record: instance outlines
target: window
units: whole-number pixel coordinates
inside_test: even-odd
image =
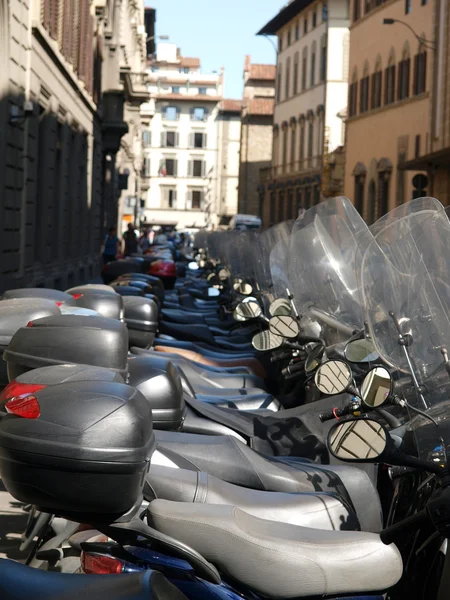
[[[150,159],[149,157],[145,157],[143,162],[143,166],[142,171],[144,177],[147,178],[151,176],[151,166]]]
[[[201,95],[207,95],[207,88],[205,87],[199,87],[198,90],[198,94]]]
[[[202,148],[206,147],[206,134],[199,132],[194,132],[196,133],[191,134],[191,142],[190,146],[194,148]]]
[[[282,134],[282,171],[286,173],[287,160],[288,138],[288,128],[284,126]]]
[[[161,177],[171,176],[175,177],[177,174],[177,160],[172,158],[166,158],[161,161],[159,173]]]
[[[366,70],[365,75],[361,80],[360,85],[360,108],[359,106],[360,113],[364,113],[368,111],[369,107],[369,76]]]
[[[288,48],[291,44],[291,30],[288,30],[287,35],[287,46]]]
[[[315,47],[314,45],[311,55],[311,60],[310,81],[310,85],[312,88],[315,84],[315,80],[316,60],[316,54]]]
[[[287,200],[286,211],[286,215],[285,215],[287,220],[291,220],[293,218],[294,206],[293,195],[293,191],[294,190],[290,189],[287,192]]]
[[[172,120],[170,121],[178,120],[179,116],[179,112],[177,107],[173,106],[166,106],[164,110],[164,116],[165,120]]]
[[[285,84],[285,100],[289,98],[290,96],[290,70],[291,60],[292,59],[288,58],[286,63]]]
[[[371,108],[374,109],[381,107],[382,89],[382,75],[381,66],[378,64],[374,73],[371,78]]]
[[[305,125],[303,121],[300,126],[300,143],[299,154],[300,168],[304,167],[303,166],[303,161],[305,157]]]
[[[280,191],[278,197],[278,222],[282,222],[284,219],[284,209],[285,195],[283,191]]]
[[[187,67],[184,67],[184,74],[188,74],[190,71],[191,70]]]
[[[316,28],[317,24],[317,13],[315,10],[312,14],[312,27],[313,29]]]
[[[159,71],[159,67],[157,66],[152,66],[151,68],[152,72],[157,72]]]
[[[409,97],[410,81],[410,57],[405,52],[403,58],[399,63],[398,76],[398,89],[397,91],[398,95],[398,99],[401,100]]]
[[[291,128],[291,158],[290,156],[291,169],[293,172],[295,163],[296,143],[296,127],[294,124]]]
[[[176,209],[177,205],[177,190],[174,188],[163,187],[161,188],[163,200],[163,208]]]
[[[142,143],[144,148],[147,148],[151,146],[151,132],[147,130],[144,130],[142,133]]]
[[[328,7],[325,3],[322,8],[322,18],[323,22],[327,22],[328,16]]]
[[[370,216],[369,219],[369,225],[374,223],[376,221],[377,217],[376,193],[376,185],[374,179],[371,179],[368,189],[368,211]]]
[[[308,125],[308,158],[312,158],[314,149],[313,147],[314,135],[314,125],[313,120],[311,120]]]
[[[411,0],[405,0],[405,14],[409,14],[411,11]]]
[[[192,114],[191,116],[192,120],[197,121],[205,121],[207,113],[205,108],[201,107],[197,107],[192,110]]]
[[[416,135],[415,138],[415,158],[416,158],[420,157],[421,153],[421,137],[420,135]]]
[[[190,190],[191,202],[191,208],[194,209],[201,209],[202,207],[204,194],[202,190],[192,190],[191,192]]]
[[[428,0],[421,0],[421,5],[423,6],[427,5]]]
[[[389,209],[389,194],[390,174],[385,171],[378,173],[378,205],[377,218],[379,218],[387,213]]]
[[[173,131],[163,131],[161,134],[161,147],[165,147],[174,148],[178,146],[178,133]]]
[[[298,74],[299,66],[299,56],[298,52],[294,55],[293,70],[293,94],[295,97],[298,93]]]
[[[205,163],[203,160],[199,159],[195,159],[190,161],[189,162],[189,167],[188,172],[189,176],[194,177],[204,177],[205,175]]]
[[[270,202],[269,221],[270,221],[269,226],[273,225],[275,221],[275,214],[276,196],[274,191],[272,191],[270,195]]]
[[[305,48],[303,52],[302,63],[302,91],[306,91],[307,79],[307,48]]]
[[[327,37],[323,36],[321,44],[320,68],[320,81],[323,82],[326,80],[327,60],[327,53],[326,38]]]
[[[281,102],[281,97],[282,77],[282,65],[280,64],[278,65],[277,82],[277,99],[276,97],[277,102]]]
[[[389,66],[385,70],[384,104],[386,105],[394,103],[395,98],[395,89],[396,73],[395,58],[391,57]]]
[[[300,36],[300,32],[299,23],[297,22],[295,26],[295,40],[298,41]]]
[[[306,16],[304,20],[304,25],[303,30],[304,34],[307,34],[308,30],[308,20]]]
[[[283,50],[283,41],[281,33],[278,39],[278,51],[281,53]]]
[[[172,86],[172,88],[171,89],[173,94],[179,94],[180,92],[180,87],[178,86]]]
[[[358,73],[354,72],[352,82],[349,86],[349,98],[348,102],[349,108],[349,117],[353,117],[357,114],[357,110],[358,88],[358,83],[357,74]]]
[[[360,17],[361,1],[362,0],[353,0],[353,21],[358,21]]]
[[[355,178],[355,189],[354,193],[355,203],[355,207],[361,216],[363,214],[364,194],[364,177],[358,174]]]
[[[419,53],[414,57],[414,81],[413,85],[414,89],[414,94],[417,95],[424,93],[426,90],[426,84],[427,62],[427,51],[419,49]]]

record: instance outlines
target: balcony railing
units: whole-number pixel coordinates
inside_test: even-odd
[[[268,182],[274,179],[290,177],[298,175],[305,175],[311,171],[316,171],[320,169],[322,165],[322,155],[309,157],[294,162],[265,168],[260,170],[260,178],[262,183]]]

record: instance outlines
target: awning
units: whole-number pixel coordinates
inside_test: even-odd
[[[442,166],[450,166],[450,148],[445,148],[445,149],[422,156],[416,158],[399,165],[399,169],[403,170],[420,171],[428,171],[431,167]]]

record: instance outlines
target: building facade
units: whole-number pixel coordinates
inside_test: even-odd
[[[262,204],[260,200],[259,181],[261,169],[270,167],[272,156],[272,140],[275,86],[276,69],[275,65],[257,64],[251,64],[251,56],[246,56],[244,68],[244,89],[242,107],[240,150],[239,188],[238,209],[239,214],[250,214],[262,216]]]
[[[156,56],[148,62],[150,102],[154,102],[155,112],[148,129],[144,130],[144,164],[142,178],[148,182],[148,190],[145,202],[144,219],[147,224],[170,224],[182,227],[198,227],[217,225],[222,215],[229,214],[237,203],[237,189],[234,190],[235,200],[230,196],[233,184],[227,185],[228,189],[224,197],[222,190],[225,185],[221,178],[226,174],[229,180],[229,157],[225,159],[221,135],[236,136],[225,123],[229,122],[230,110],[223,110],[223,72],[208,74],[201,73],[200,59],[183,57],[174,43],[158,43]]]
[[[117,185],[116,158],[121,138],[129,128],[123,117],[127,93],[121,81],[117,49],[120,21],[116,15],[123,5],[131,5],[132,1],[94,0],[0,0],[0,209],[0,288],[42,286],[62,289],[97,276],[100,264],[100,251],[106,226],[117,221]]]
[[[216,215],[218,225],[228,225],[231,218],[237,212],[240,160],[241,120],[242,102],[237,100],[225,99],[219,104],[218,127],[218,138],[219,142],[218,157],[218,179],[217,204],[211,207],[211,212]]]
[[[428,183],[422,177],[414,178],[427,168],[423,157],[438,149],[439,143],[434,133],[440,134],[440,127],[431,130],[433,75],[435,67],[433,22],[437,18],[434,0],[385,0],[351,0],[349,92],[346,131],[345,195],[351,198],[367,222],[371,223],[396,206],[414,197],[429,194]],[[448,11],[448,2],[443,2],[444,11]],[[449,144],[441,135],[440,142]]]
[[[320,201],[321,197],[333,196],[343,191],[343,168],[344,120],[348,89],[349,19],[349,0],[330,0],[326,2],[314,0],[294,0],[288,4],[268,23],[260,30],[259,35],[276,35],[278,39],[278,50],[273,135],[273,150],[271,167],[261,171],[261,184],[259,189],[262,197],[264,226],[268,226],[285,219],[296,217],[300,208],[307,208]]]

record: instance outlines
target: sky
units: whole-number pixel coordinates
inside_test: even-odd
[[[156,35],[169,35],[171,43],[176,43],[184,56],[201,58],[202,69],[204,73],[220,70],[222,65],[225,69],[225,98],[242,98],[244,57],[249,53],[254,63],[276,64],[276,54],[273,44],[266,38],[254,34],[276,15],[282,6],[286,4],[286,0],[146,0],[146,5],[156,9]]]

